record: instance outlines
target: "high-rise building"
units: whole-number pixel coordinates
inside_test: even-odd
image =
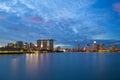
[[[78,46],[78,47],[77,51],[80,52],[81,51],[81,47],[79,43]]]
[[[37,40],[37,47],[39,51],[41,48],[41,41],[43,40]]]
[[[42,50],[48,50],[48,40],[43,40],[43,45]]]
[[[55,40],[51,39],[49,41],[49,50],[52,51],[54,50],[54,41]]]
[[[35,49],[35,47],[34,43],[31,43],[30,41],[30,48],[31,50]]]
[[[87,44],[86,48],[86,52],[90,52],[90,44]]]
[[[22,41],[18,41],[16,42],[17,48],[23,48],[23,42]]]
[[[28,43],[27,42],[24,44],[24,48],[25,50],[29,50],[30,48]]]
[[[97,52],[97,45],[95,40],[93,43],[93,52]]]

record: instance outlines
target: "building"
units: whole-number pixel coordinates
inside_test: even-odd
[[[79,43],[78,46],[77,51],[80,52],[81,51],[81,47]]]
[[[17,41],[16,44],[17,48],[23,48],[23,46],[24,46],[22,41]]]
[[[90,52],[90,44],[87,44],[87,46],[85,46],[85,52]]]
[[[111,45],[109,48],[109,51],[112,52],[117,52],[117,47],[115,45]]]
[[[38,50],[41,50],[41,44],[42,40],[37,40],[37,46]]]
[[[35,44],[30,42],[30,50],[35,50],[36,48],[36,46],[34,45]]]
[[[104,50],[104,44],[99,44],[98,46],[98,50]]]
[[[93,52],[97,52],[97,45],[95,40],[93,43]]]
[[[13,48],[14,46],[14,44],[13,43],[9,43],[8,42],[7,47]]]
[[[43,40],[43,45],[42,50],[46,50],[44,51],[48,50],[48,40]]]
[[[49,41],[49,49],[50,51],[54,51],[54,41],[55,40],[51,39]]]
[[[24,48],[25,50],[29,50],[30,48],[28,43],[27,42],[24,44]]]
[[[8,43],[6,47],[13,48],[17,48],[17,46],[16,42],[11,42],[13,43]]]

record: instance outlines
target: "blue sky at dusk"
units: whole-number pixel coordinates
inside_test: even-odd
[[[47,39],[51,38],[55,39],[58,43],[68,44],[72,42],[83,40],[92,40],[96,39],[113,40],[119,40],[120,38],[120,0],[0,0],[0,44],[2,45],[7,43],[8,42],[13,41],[17,41],[34,42],[38,39]]]

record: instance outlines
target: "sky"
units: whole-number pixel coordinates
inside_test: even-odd
[[[120,40],[120,0],[0,0],[0,45],[3,45],[9,42],[15,41],[34,42],[38,39],[55,39],[57,44],[66,45],[70,46],[70,43],[73,43],[77,41],[86,40],[103,40]]]

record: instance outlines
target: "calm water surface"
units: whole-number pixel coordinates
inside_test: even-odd
[[[100,53],[59,53],[55,54],[31,54],[13,55],[0,55],[0,80],[120,80],[120,53],[104,53],[106,54]]]

